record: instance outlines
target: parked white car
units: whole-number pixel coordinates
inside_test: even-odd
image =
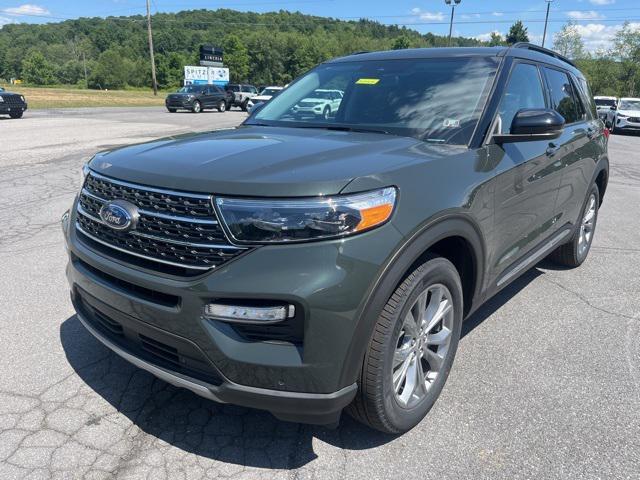
[[[616,106],[617,102],[617,97],[611,96],[594,96],[594,100],[597,108],[597,113],[599,118],[605,122],[606,122],[608,114],[612,106]]]
[[[344,93],[340,90],[316,89],[310,96],[302,99],[292,109],[292,113],[296,116],[315,116],[327,119],[336,113],[341,103]]]
[[[607,118],[606,125],[610,128],[612,133],[618,133],[623,130],[633,130],[640,131],[640,98],[620,98],[616,105],[609,110]]]
[[[265,103],[270,100],[273,96],[281,91],[285,87],[275,86],[268,86],[263,89],[258,95],[250,99],[248,105],[249,113],[256,107],[263,103]]]

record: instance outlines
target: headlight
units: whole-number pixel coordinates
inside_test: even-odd
[[[85,162],[87,163],[84,163],[81,170],[80,178],[80,182],[81,188],[84,184],[84,182],[90,170],[89,166],[89,162]]]
[[[4,99],[1,95],[0,98],[0,103],[4,102]]]
[[[618,113],[617,118],[623,119],[627,119],[628,117],[627,115],[619,114]]]
[[[385,223],[391,216],[394,209],[396,197],[396,189],[392,187],[360,194],[304,199],[274,200],[226,198],[216,198],[216,203],[229,232],[236,241],[242,243],[271,243],[303,241],[339,237],[365,231]]]
[[[20,97],[23,103],[24,101],[26,103],[25,97],[21,95]]]

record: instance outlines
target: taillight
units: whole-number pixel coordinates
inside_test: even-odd
[[[605,127],[603,130],[604,136],[606,140],[608,140],[610,135],[610,131],[609,129]]]

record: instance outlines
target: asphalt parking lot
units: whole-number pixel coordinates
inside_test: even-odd
[[[640,478],[640,228],[640,136],[620,135],[610,137],[611,176],[590,257],[579,270],[561,270],[544,261],[487,304],[467,322],[451,376],[437,405],[420,425],[402,437],[391,437],[366,429],[345,416],[337,430],[279,422],[268,413],[212,403],[163,382],[121,360],[86,332],[74,315],[64,274],[66,258],[58,220],[80,186],[80,165],[99,149],[183,132],[236,126],[247,115],[237,110],[228,113],[170,114],[159,108],[28,111],[23,120],[0,120],[0,414],[0,479],[107,478],[191,479],[224,477],[243,478],[332,478],[405,479],[556,478],[605,479]]]

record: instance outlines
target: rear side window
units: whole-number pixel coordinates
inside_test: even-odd
[[[567,74],[558,70],[545,67],[546,74],[548,79],[553,108],[564,117],[566,124],[571,124],[584,119],[585,114],[584,109],[579,99]]]
[[[538,69],[535,65],[522,63],[517,63],[513,68],[498,109],[498,125],[497,130],[503,134],[509,134],[513,118],[520,109],[541,108],[546,108],[544,92]]]
[[[587,108],[588,118],[592,119],[597,118],[597,107],[590,88],[587,81],[584,77],[578,77],[578,83],[579,87],[582,93],[582,98]]]

